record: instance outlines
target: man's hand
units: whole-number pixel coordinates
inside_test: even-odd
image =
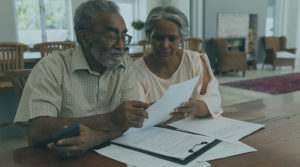
[[[124,102],[113,111],[110,116],[113,123],[122,129],[127,129],[131,127],[140,128],[144,125],[143,124],[145,117],[147,120],[148,116],[148,113],[144,110],[149,107],[149,104],[137,101],[127,101],[125,102]]]
[[[78,136],[71,137],[58,140],[56,144],[52,142],[47,145],[48,148],[53,150],[57,152],[60,156],[65,157],[74,157],[79,156],[83,154],[89,150],[89,149],[102,143],[112,138],[114,138],[121,135],[121,132],[118,131],[105,133],[107,132],[94,131],[87,127],[83,125],[80,125],[80,135]]]
[[[205,102],[201,100],[195,100],[191,99],[188,101],[183,103],[178,107],[173,110],[175,111],[169,114],[173,117],[173,120],[178,120],[183,119],[189,116],[193,117],[191,118],[202,117],[208,117],[209,115],[209,111],[207,106]]]

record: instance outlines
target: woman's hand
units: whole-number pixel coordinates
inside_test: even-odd
[[[191,118],[202,117],[208,117],[210,114],[207,106],[205,102],[201,100],[190,99],[189,101],[183,103],[178,107],[173,110],[175,111],[171,113],[172,116],[178,120],[183,119],[189,116],[193,117]]]

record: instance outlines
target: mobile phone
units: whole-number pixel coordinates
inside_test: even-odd
[[[53,134],[51,140],[52,141],[56,144],[57,141],[63,138],[67,138],[69,137],[76,136],[80,135],[80,128],[78,124],[74,124],[70,125],[70,126],[59,131]]]

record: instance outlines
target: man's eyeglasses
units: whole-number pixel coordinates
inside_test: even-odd
[[[132,38],[133,37],[127,34],[123,35],[121,35],[121,37],[116,34],[112,35],[110,35],[104,32],[98,32],[91,29],[83,29],[88,31],[94,33],[98,35],[104,36],[109,44],[111,45],[115,45],[115,44],[119,43],[120,40],[126,45],[130,44]]]

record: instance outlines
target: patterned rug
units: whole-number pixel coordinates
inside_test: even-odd
[[[260,78],[251,80],[247,80],[235,82],[226,83],[222,84],[221,85],[250,90],[262,92],[271,94],[275,95],[289,93],[291,92],[300,90],[300,73],[292,73],[294,74],[289,74],[276,76]]]

